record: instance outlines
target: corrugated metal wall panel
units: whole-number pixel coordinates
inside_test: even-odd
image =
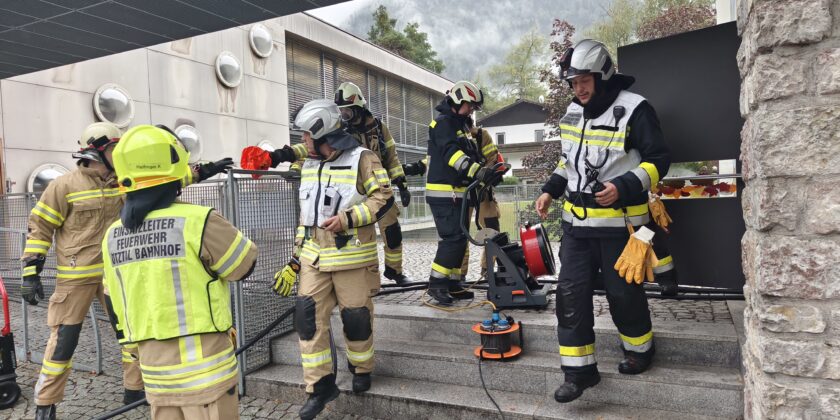
[[[314,99],[323,98],[321,56],[319,51],[290,39],[286,46],[287,56],[287,70],[290,122],[294,120],[295,115],[302,105]]]

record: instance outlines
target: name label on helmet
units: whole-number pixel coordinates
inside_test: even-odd
[[[186,220],[182,217],[165,217],[145,220],[137,229],[132,231],[122,226],[115,227],[108,235],[108,248],[112,265],[115,266],[152,259],[163,258],[178,258],[185,257],[186,252],[183,232]]]

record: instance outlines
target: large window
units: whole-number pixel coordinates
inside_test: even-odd
[[[433,117],[433,106],[439,100],[441,95],[421,86],[387,75],[366,67],[362,62],[334,55],[328,52],[321,51],[317,46],[292,38],[287,40],[286,46],[290,120],[293,120],[296,113],[302,105],[313,99],[322,98],[333,98],[335,88],[341,83],[347,81],[353,82],[364,92],[368,109],[388,127],[400,150],[413,153],[425,153],[428,141],[428,125]]]
[[[496,144],[499,145],[504,145],[505,143],[505,134],[504,132],[500,132],[496,134]]]

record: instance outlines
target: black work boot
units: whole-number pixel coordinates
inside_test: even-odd
[[[600,375],[596,372],[595,374],[583,377],[570,378],[567,376],[564,383],[555,391],[554,397],[557,402],[561,403],[565,403],[573,401],[580,397],[585,389],[595,386],[600,382]]]
[[[340,392],[335,383],[335,376],[330,374],[321,378],[314,386],[314,392],[310,394],[307,400],[299,412],[299,417],[303,420],[312,420],[325,408],[326,404],[335,399],[339,396]]]
[[[474,293],[468,290],[463,287],[460,281],[454,280],[450,280],[449,284],[448,289],[449,294],[455,299],[467,300],[474,298]]]
[[[392,268],[386,266],[384,272],[384,276],[388,279],[395,281],[397,285],[402,286],[409,284],[412,281],[402,273],[398,273]]]
[[[429,281],[429,289],[427,290],[427,294],[437,301],[438,304],[444,306],[450,306],[454,301],[453,297],[449,294],[448,287],[448,279],[442,279],[430,276]]]
[[[638,353],[630,351],[624,351],[624,359],[619,363],[618,368],[619,372],[623,374],[639,374],[647,370],[651,365],[653,356],[655,352],[655,348],[652,347],[647,353]]]
[[[145,399],[146,397],[144,390],[134,390],[124,389],[123,405],[127,405],[137,401],[141,399]],[[145,405],[149,405],[146,402]]]
[[[356,367],[354,366],[348,361],[348,369],[353,375],[352,385],[352,389],[354,393],[361,393],[366,391],[370,389],[371,384],[371,380],[370,373],[356,373]]]
[[[54,404],[53,405],[43,406],[36,406],[35,420],[56,420],[56,408]]]
[[[654,277],[656,282],[660,285],[661,289],[661,296],[676,296],[678,291],[678,286],[677,275],[676,270],[672,269],[663,273],[655,274]]]

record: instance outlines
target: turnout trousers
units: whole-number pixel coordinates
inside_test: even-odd
[[[374,365],[373,330],[373,306],[372,297],[378,293],[380,286],[380,277],[378,267],[372,266],[340,271],[325,272],[304,262],[301,268],[294,318],[294,325],[299,337],[301,357],[307,393],[313,393],[315,383],[325,376],[333,373],[333,359],[331,345],[331,314],[337,304],[340,309],[346,346],[346,354],[352,371],[356,373],[371,373]]]
[[[567,233],[562,238],[560,255],[561,265],[556,292],[556,315],[558,322],[557,329],[562,368],[568,379],[593,375],[597,372],[595,349],[593,302],[593,289],[595,277],[599,269],[602,273],[611,316],[619,332],[621,346],[624,352],[648,354],[653,350],[653,335],[647,299],[642,285],[629,284],[614,270],[614,265],[630,237],[590,238],[579,238]]]
[[[460,282],[463,278],[461,266],[464,260],[468,244],[468,240],[461,228],[461,198],[448,203],[429,202],[435,225],[439,238],[437,250],[432,264],[429,288],[443,289],[452,284]]]
[[[58,284],[54,292],[49,299],[47,323],[50,328],[50,334],[44,354],[41,370],[34,391],[35,405],[46,405],[57,404],[63,400],[65,388],[72,366],[72,358],[77,345],[83,322],[94,299],[98,299],[103,308],[105,308],[104,288],[101,282],[93,284],[68,284],[63,282]],[[122,347],[123,386],[130,390],[143,390],[143,383],[138,361],[136,344]],[[104,337],[114,337],[106,333]]]
[[[394,274],[401,274],[403,270],[402,265],[403,256],[402,247],[402,236],[401,227],[398,220],[400,211],[395,203],[378,222],[378,227],[384,243],[384,251],[386,271],[390,271]]]

